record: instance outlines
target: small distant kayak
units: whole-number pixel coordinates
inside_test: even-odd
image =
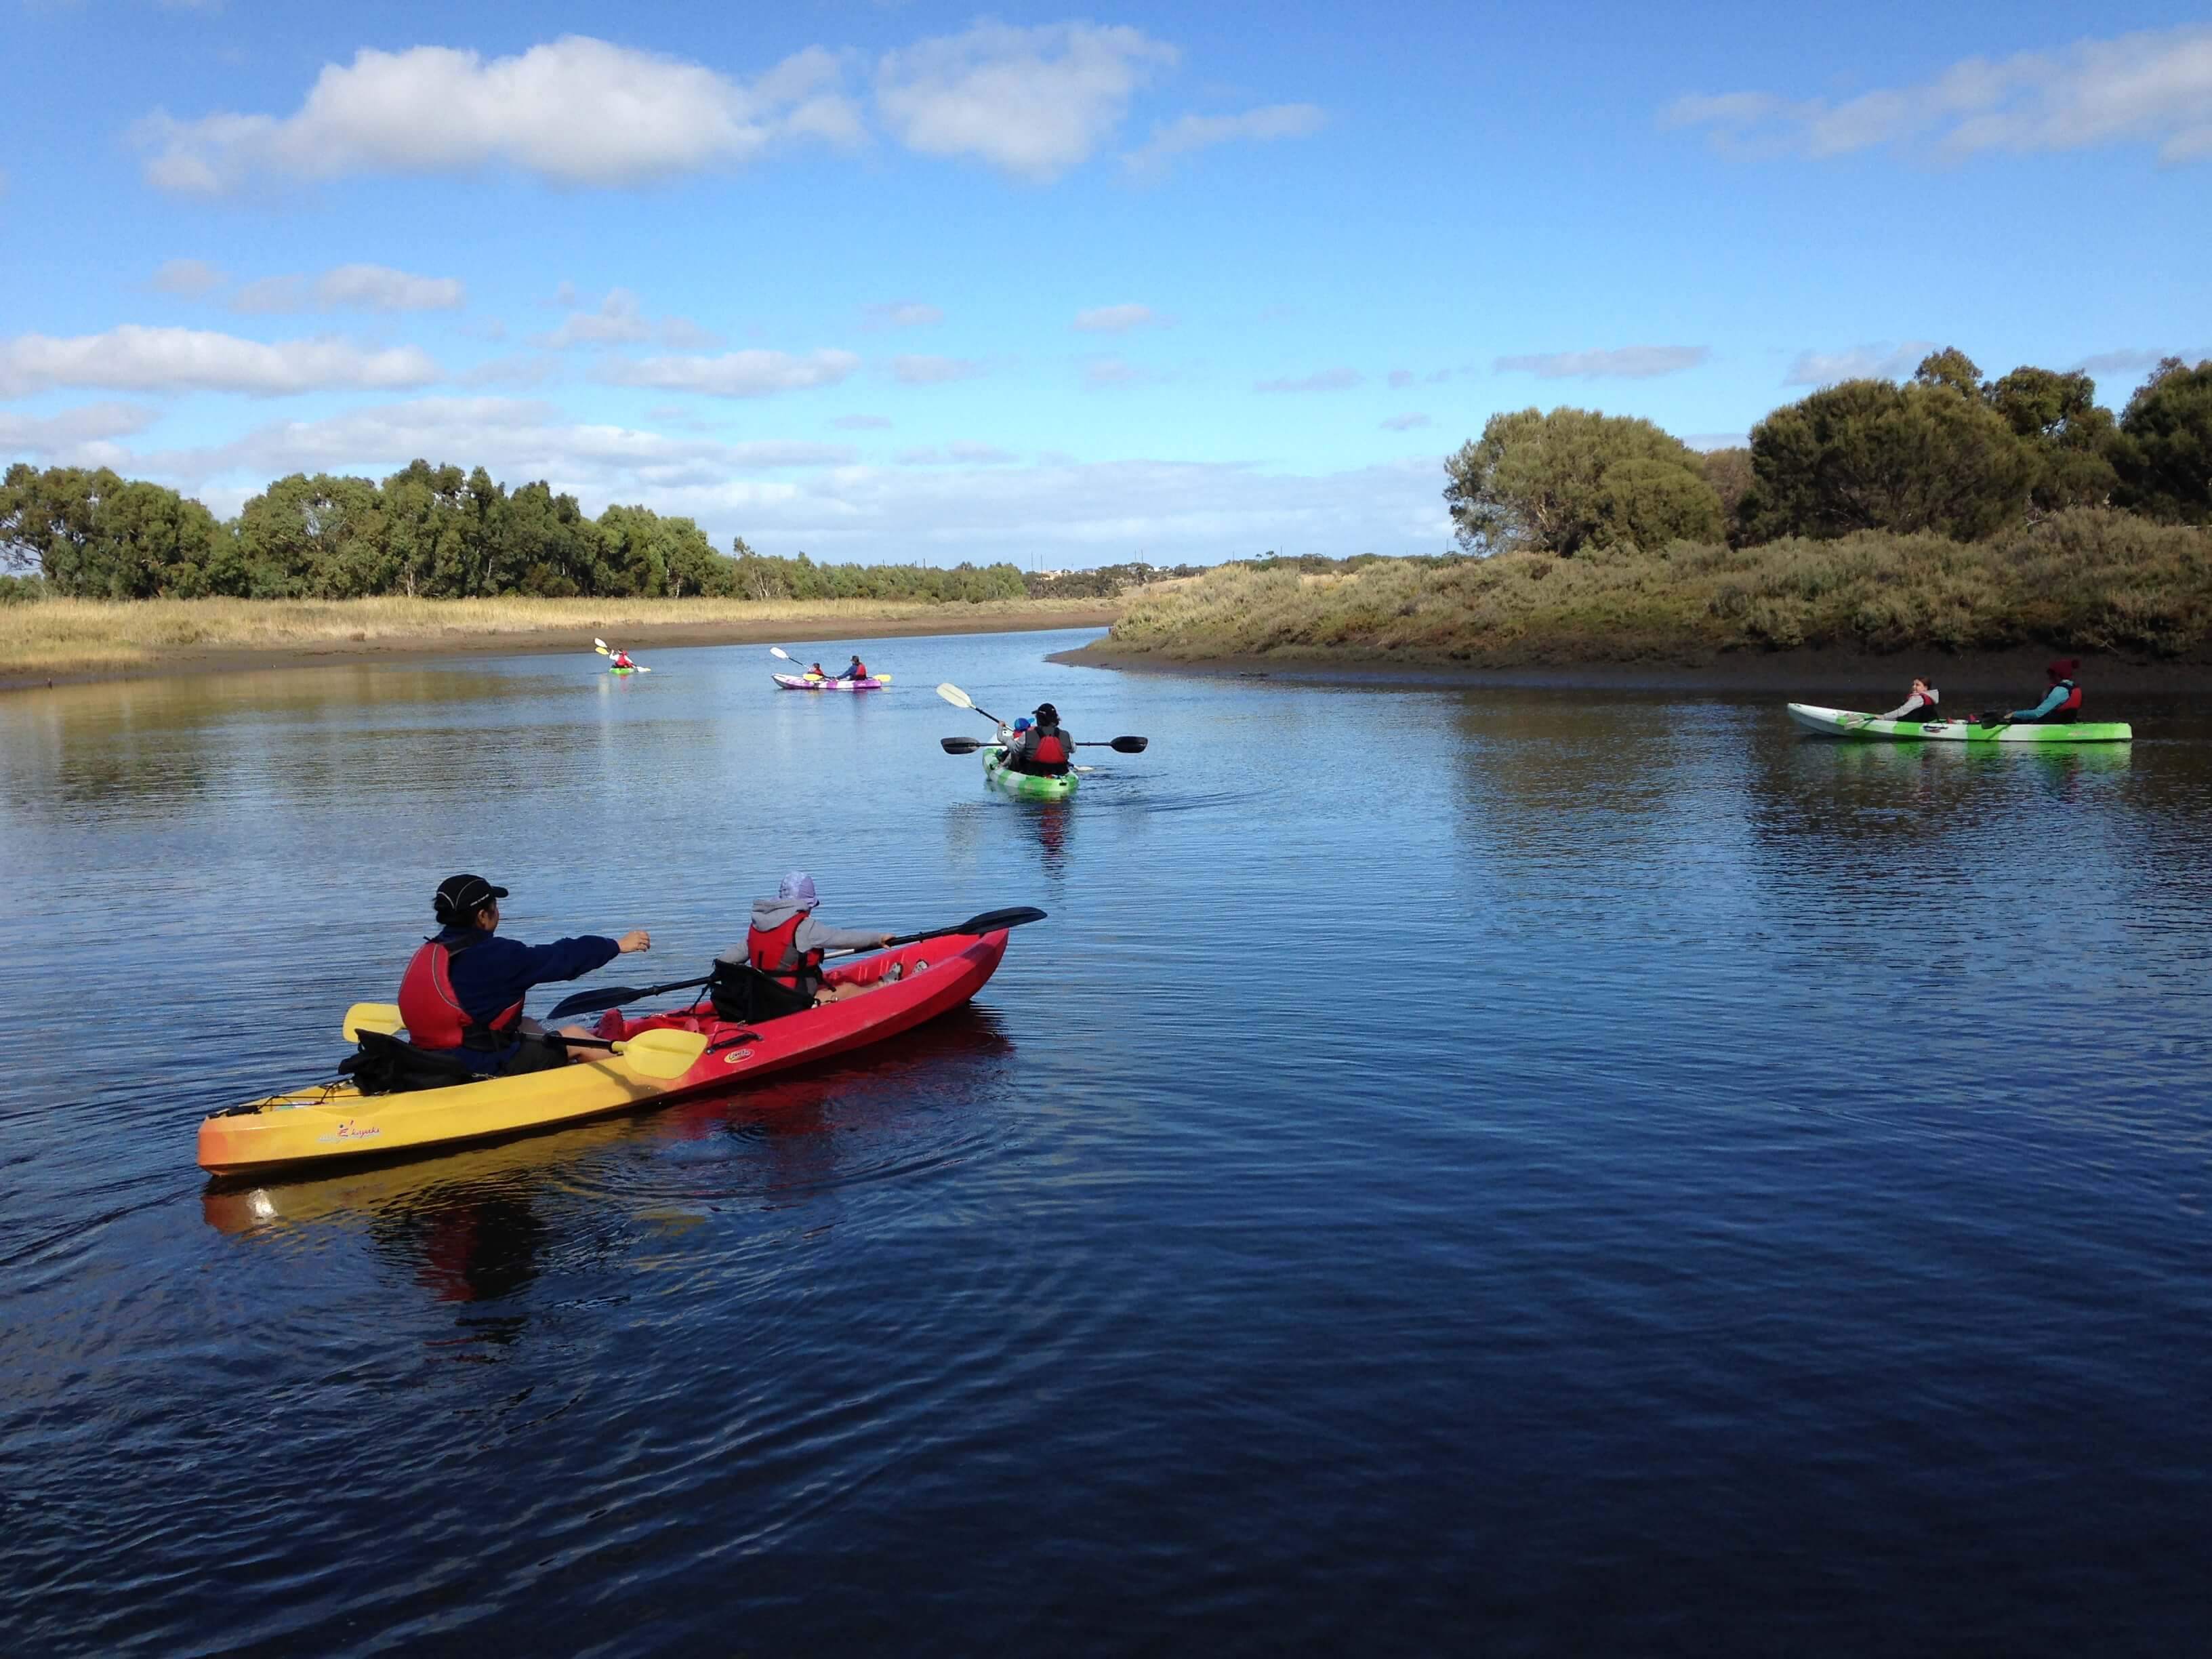
[[[611,675],[619,677],[652,672],[647,668],[639,665],[630,666],[611,666],[607,672]]]
[[[1788,705],[1789,716],[1802,728],[1824,735],[1850,738],[2039,745],[2131,741],[2131,726],[2126,723],[2037,724],[2026,722],[1985,727],[1968,719],[1954,719],[1922,722],[1886,720],[1860,713],[1793,703]]]
[[[860,691],[885,689],[885,681],[872,677],[857,680],[844,680],[778,673],[771,676],[780,688],[787,690],[813,691]]]
[[[1079,781],[1079,775],[1072,770],[1063,775],[1048,776],[1016,771],[999,763],[1005,750],[996,745],[985,745],[981,750],[986,781],[1010,793],[1031,799],[1063,799],[1074,794]]]

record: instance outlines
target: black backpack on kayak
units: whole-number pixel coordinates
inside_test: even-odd
[[[756,1024],[807,1011],[814,1006],[811,996],[791,988],[751,965],[717,959],[708,985],[709,997],[717,1017],[725,1021]]]
[[[395,1036],[364,1030],[356,1031],[358,1051],[339,1064],[340,1073],[351,1079],[363,1097],[445,1087],[479,1080],[489,1075],[447,1055],[413,1047]]]

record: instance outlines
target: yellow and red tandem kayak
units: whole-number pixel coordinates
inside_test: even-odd
[[[487,1139],[744,1085],[754,1078],[826,1059],[892,1036],[968,1002],[991,977],[1005,952],[1006,931],[940,935],[829,972],[829,982],[875,984],[869,994],[757,1024],[719,1020],[709,1004],[629,1019],[616,1012],[599,1022],[599,1035],[620,1040],[652,1030],[697,1030],[708,1036],[708,1046],[690,1069],[672,1080],[645,1078],[618,1056],[507,1078],[492,1078],[433,1089],[363,1097],[350,1081],[319,1085],[221,1110],[204,1118],[198,1131],[197,1162],[213,1175],[228,1176]]]

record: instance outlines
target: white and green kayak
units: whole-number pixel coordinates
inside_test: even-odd
[[[2127,723],[2010,724],[1985,727],[1969,719],[1951,719],[1923,722],[1887,720],[1860,713],[1793,703],[1788,705],[1789,716],[1800,726],[1816,733],[1841,738],[2039,745],[2130,741],[2131,727]]]
[[[1080,780],[1073,770],[1059,776],[1037,775],[1012,770],[999,763],[1004,751],[1000,746],[987,744],[981,749],[987,781],[1008,793],[1026,798],[1054,800],[1068,799],[1075,793]]]

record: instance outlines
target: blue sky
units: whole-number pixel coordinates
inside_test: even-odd
[[[1931,343],[1961,346],[1987,370],[2087,366],[2117,405],[2160,354],[2212,351],[2212,10],[2202,4],[1486,5],[942,6],[923,3],[301,5],[246,0],[0,0],[11,98],[0,109],[0,460],[106,465],[185,488],[227,514],[269,478],[299,469],[385,473],[417,455],[696,517],[718,542],[830,558],[1205,562],[1265,551],[1422,553],[1447,544],[1440,460],[1498,410],[1565,403],[1648,417],[1697,443],[1722,442],[1821,380],[1909,369]]]

